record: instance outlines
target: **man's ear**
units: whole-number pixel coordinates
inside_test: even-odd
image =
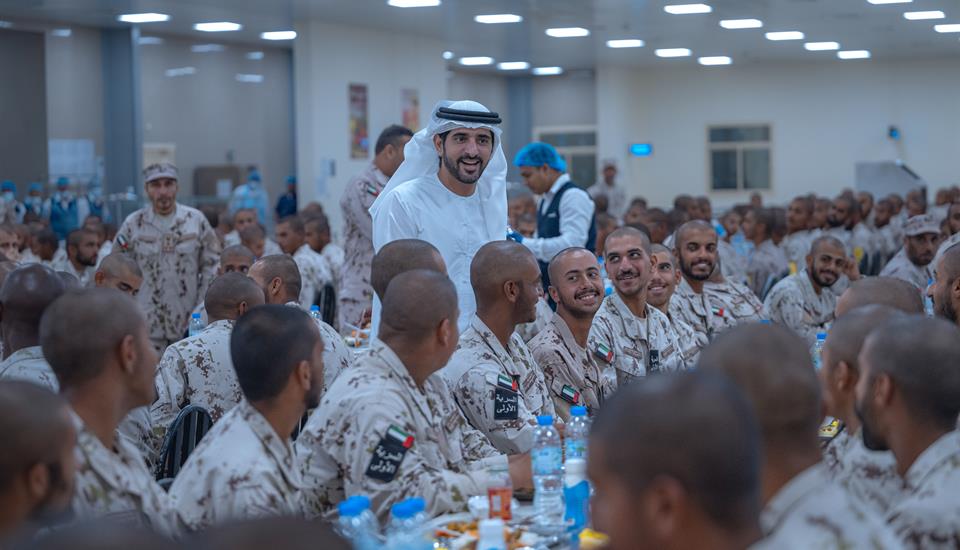
[[[848,392],[852,392],[857,383],[859,378],[859,374],[857,370],[851,366],[845,361],[840,361],[835,368],[835,376],[836,384],[841,391]]]
[[[556,288],[552,285],[548,287],[548,292],[549,296],[553,301],[555,303],[559,304],[560,300],[559,294]]]
[[[94,278],[95,286],[99,286],[98,287],[102,285],[105,278],[105,274],[101,271],[97,271],[96,273],[95,271]]]
[[[452,339],[452,330],[451,319],[447,318],[442,320],[440,324],[437,326],[436,335],[437,342],[443,347],[447,347]]]
[[[237,309],[238,317],[243,316],[249,309],[248,303],[246,301],[242,301],[237,305]]]
[[[314,382],[312,379],[312,372],[308,361],[304,360],[297,365],[294,371],[294,375],[299,385],[306,391],[310,390]]]
[[[29,467],[24,474],[26,478],[27,489],[31,497],[35,501],[41,501],[46,497],[49,492],[51,482],[49,469],[47,465],[42,463],[36,463]]]
[[[124,374],[132,374],[137,358],[137,348],[135,338],[132,334],[127,334],[122,339],[118,348],[120,364]]]
[[[520,291],[520,284],[516,281],[506,281],[503,285],[503,291],[505,296],[511,303],[515,303],[519,297]]]
[[[433,136],[433,142],[436,151],[438,155],[442,154],[443,147],[442,138],[439,134]]]

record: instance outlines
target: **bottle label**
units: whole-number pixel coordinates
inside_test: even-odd
[[[512,519],[511,503],[512,495],[512,488],[508,486],[503,487],[492,487],[488,488],[489,511],[489,518],[500,518],[507,522]]]
[[[562,460],[560,447],[552,447],[535,448],[532,452],[532,469],[534,475],[549,475],[558,474],[562,466]]]
[[[565,458],[568,460],[572,458],[586,458],[586,446],[582,440],[575,440],[567,439],[565,442]]]

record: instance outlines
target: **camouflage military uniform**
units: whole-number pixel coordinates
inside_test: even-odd
[[[536,311],[536,319],[529,323],[525,323],[517,326],[515,332],[519,334],[525,343],[530,343],[549,323],[554,313],[544,297],[537,302]]]
[[[426,513],[431,516],[465,510],[467,497],[484,494],[491,478],[486,469],[492,467],[507,469],[507,458],[493,448],[485,437],[467,423],[451,396],[450,387],[435,373],[419,387],[394,352],[381,341],[375,340],[370,350],[357,365],[336,380],[310,418],[296,442],[296,449],[301,462],[308,515],[319,515],[327,512],[344,497],[360,494],[370,498],[373,511],[382,522],[388,518],[390,506],[403,499],[418,496],[426,499]]]
[[[833,320],[837,297],[829,288],[824,288],[817,294],[807,271],[803,270],[778,282],[769,293],[764,301],[765,316],[771,321],[788,327],[806,340],[809,345],[815,343],[817,332],[825,332]]]
[[[676,318],[667,311],[667,316],[671,326],[675,330],[680,347],[680,351],[688,366],[695,365],[703,348],[709,343],[705,334],[696,331],[687,323],[679,318]]]
[[[809,254],[811,246],[816,236],[814,232],[810,230],[802,230],[797,232],[786,235],[780,245],[788,262],[792,262],[799,268],[805,265],[806,257]]]
[[[264,417],[247,400],[242,400],[213,427],[190,456],[170,488],[170,497],[186,530],[195,531],[234,520],[273,516],[294,516],[303,514],[302,484],[297,460],[289,436],[280,437]]]
[[[18,350],[10,355],[0,363],[0,379],[12,379],[32,382],[45,387],[54,392],[59,392],[59,381],[44,357],[40,346],[33,346]]]
[[[566,322],[560,316],[555,314],[548,324],[529,344],[531,352],[537,364],[542,370],[558,416],[565,421],[569,420],[571,407],[577,405],[586,406],[592,416],[601,406],[603,401],[612,391],[607,380],[603,376],[594,354],[577,343]]]
[[[933,278],[933,270],[931,265],[923,266],[918,266],[911,262],[906,253],[905,247],[901,249],[890,261],[880,273],[880,276],[891,277],[903,280],[913,285],[923,292],[925,292],[929,282]]]
[[[340,199],[340,205],[344,221],[344,248],[345,254],[341,272],[338,296],[340,324],[342,328],[347,323],[358,326],[365,310],[372,309],[373,291],[370,281],[371,275],[371,265],[374,254],[372,239],[372,219],[368,210],[389,180],[372,162],[365,172],[348,182]]]
[[[301,290],[299,298],[299,305],[308,311],[315,302],[319,293],[325,285],[332,282],[332,278],[327,261],[319,254],[312,250],[308,244],[303,244],[292,256],[298,267],[301,277]]]
[[[902,497],[903,482],[896,469],[896,459],[890,451],[871,451],[865,447],[860,433],[852,433],[845,428],[828,443],[823,452],[825,465],[833,479],[839,481],[856,500],[874,513],[882,517],[887,513],[891,505]]]
[[[705,335],[709,341],[718,333],[733,327],[742,322],[759,321],[763,312],[763,305],[749,289],[742,285],[729,281],[721,283],[705,283],[701,294],[695,293],[685,278],[681,278],[669,306],[671,318],[680,320],[691,326],[695,332]]]
[[[922,453],[906,472],[903,498],[893,504],[888,516],[889,524],[905,542],[908,548],[925,549],[956,549],[960,539],[960,471],[960,432],[952,431],[942,436]]]
[[[79,520],[104,519],[151,528],[164,535],[176,535],[179,530],[176,514],[167,495],[154,479],[137,450],[123,438],[117,438],[115,448],[111,450],[105,447],[93,432],[88,429],[80,417],[71,413],[77,433],[77,443],[75,454],[77,466],[75,491],[72,503],[73,512]]]
[[[821,462],[800,473],[780,489],[766,504],[760,516],[761,529],[765,537],[752,548],[776,550],[787,548],[849,549],[858,548],[887,549],[902,548],[894,534],[879,517],[874,515],[854,500],[839,486],[833,483],[826,468]]]
[[[175,212],[168,217],[159,217],[151,207],[141,209],[128,216],[117,233],[114,249],[131,255],[143,271],[143,283],[137,298],[146,315],[151,339],[156,347],[163,348],[184,336],[191,312],[202,299],[209,284],[215,276],[220,253],[219,239],[202,213],[193,208],[176,203]]]
[[[721,239],[718,243],[717,249],[721,267],[721,272],[725,278],[734,280],[741,283],[746,283],[747,279],[747,259],[735,250],[733,245]]]
[[[162,442],[167,429],[176,418],[182,408],[190,404],[205,408],[215,423],[241,400],[242,394],[232,362],[230,352],[230,337],[234,323],[230,320],[220,320],[207,325],[200,334],[174,343],[166,349],[157,368],[155,383],[158,397],[149,410],[155,438]]]
[[[605,298],[593,321],[588,342],[589,349],[598,357],[604,376],[614,389],[648,374],[684,369],[686,365],[676,333],[671,326],[667,316],[652,306],[646,305],[646,319],[634,315],[616,292]]]
[[[457,350],[441,373],[452,389],[457,403],[471,424],[486,435],[497,450],[508,454],[523,453],[532,449],[536,415],[555,415],[555,410],[543,374],[526,345],[516,333],[512,334],[506,350],[478,316],[473,316],[466,331],[461,334]]]
[[[781,277],[789,270],[788,261],[782,250],[773,243],[772,239],[767,239],[755,248],[750,258],[747,270],[750,287],[757,296],[761,295],[768,280]]]

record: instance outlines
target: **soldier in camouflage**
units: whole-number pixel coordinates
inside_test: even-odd
[[[670,303],[681,277],[680,271],[677,267],[677,262],[673,252],[663,245],[653,244],[651,249],[654,266],[648,287],[646,300],[648,304],[658,309],[667,316],[676,334],[681,347],[681,351],[688,364],[695,364],[700,352],[708,343],[706,335],[696,331],[684,321],[678,317],[674,317],[671,312]]]
[[[0,365],[0,378],[23,380],[41,385],[55,392],[59,391],[59,385],[53,371],[43,355],[39,342],[39,330],[41,317],[49,305],[66,291],[62,280],[53,270],[40,264],[32,264],[12,271],[6,278],[0,291],[0,332],[3,336],[2,346],[5,356]]]

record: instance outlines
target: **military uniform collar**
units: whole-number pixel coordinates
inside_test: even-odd
[[[905,481],[910,490],[915,490],[922,486],[928,477],[941,468],[950,460],[956,460],[960,453],[960,431],[951,431],[942,436],[922,452],[905,474]]]
[[[550,325],[554,327],[554,328],[566,348],[575,354],[582,354],[587,352],[586,348],[579,345],[565,320],[559,315],[559,314],[554,313],[550,321]]]
[[[507,348],[502,345],[497,337],[479,317],[479,315],[474,315],[471,320],[469,325],[477,334],[479,339],[491,350],[499,364],[510,374],[519,374],[516,368],[513,364],[513,359],[509,349],[512,343],[513,333],[508,341]]]
[[[261,413],[251,404],[244,397],[237,406],[235,414],[244,421],[256,437],[262,444],[265,451],[279,466],[282,474],[290,484],[298,488],[301,486],[299,472],[289,436],[280,436]]]
[[[367,354],[367,358],[377,363],[398,378],[402,386],[414,394],[413,402],[424,418],[431,424],[435,418],[428,404],[429,394],[417,384],[402,361],[392,349],[378,338],[374,338]],[[425,389],[429,384],[429,379],[423,383]],[[435,376],[439,373],[434,373],[430,378]]]
[[[797,475],[777,491],[764,508],[761,514],[760,522],[763,533],[768,534],[776,530],[800,503],[811,494],[821,489],[828,475],[822,462],[818,462]]]

